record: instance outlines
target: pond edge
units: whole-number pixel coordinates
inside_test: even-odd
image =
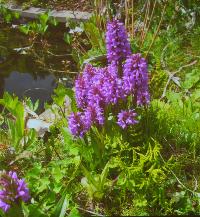
[[[35,19],[41,14],[49,11],[51,17],[55,18],[58,22],[62,23],[66,23],[68,19],[69,20],[72,20],[77,22],[80,21],[85,21],[89,20],[92,15],[91,13],[87,12],[76,11],[64,10],[50,10],[41,8],[31,7],[27,9],[23,10],[22,7],[10,4],[6,6],[10,11],[19,13],[20,14],[22,18],[26,18]]]

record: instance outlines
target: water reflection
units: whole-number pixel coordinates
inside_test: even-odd
[[[5,51],[5,47],[9,51],[14,48],[27,46],[28,41],[26,37],[15,30],[9,29],[3,29],[0,33],[0,61],[0,80],[0,99],[5,91],[18,96],[22,100],[25,96],[30,97],[35,102],[38,98],[41,102],[40,107],[43,107],[44,103],[50,101],[54,89],[57,85],[57,80],[61,77],[67,77],[67,75],[59,74],[60,75],[50,74],[46,69],[41,67],[30,53],[25,54],[6,54],[6,58],[4,55],[3,48]],[[54,67],[55,69],[62,70],[62,66],[61,62],[67,58],[63,56],[63,59],[54,57],[54,58],[47,56],[47,63],[46,67]],[[70,51],[69,47],[67,47],[61,37],[58,44],[58,38],[55,38],[55,45],[51,42],[52,47],[54,46],[56,50],[55,52],[69,53]],[[72,61],[71,67],[74,66]],[[60,37],[64,35],[61,33]],[[42,53],[44,51],[40,48]]]
[[[53,92],[53,90],[56,86],[55,77],[52,75],[47,75],[42,78],[39,78],[39,77],[35,79],[32,74],[28,73],[22,73],[15,71],[11,73],[10,73],[9,77],[4,79],[4,91],[6,91],[12,94],[14,94],[18,96],[22,99],[26,96],[31,98],[34,102],[35,101],[40,98],[40,102],[43,104],[51,99],[50,95],[51,96]]]
[[[0,97],[2,97],[4,92],[6,91],[11,94],[17,95],[21,100],[26,96],[31,98],[34,103],[38,98],[41,102],[40,107],[43,107],[44,103],[50,101],[53,90],[56,86],[56,78],[53,74],[49,74],[45,72],[38,69],[34,62],[30,57],[26,56],[16,56],[8,65],[0,70]]]

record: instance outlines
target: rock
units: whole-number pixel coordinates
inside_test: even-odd
[[[67,20],[80,21],[87,21],[92,15],[91,13],[78,11],[73,11],[63,10],[59,11],[55,10],[51,10],[53,11],[50,11],[50,16],[54,18],[59,22],[64,23],[66,23]],[[21,17],[34,19],[38,17],[38,15],[49,11],[41,8],[30,7],[29,9],[23,10],[21,7],[12,5],[7,5],[8,9],[14,12],[20,13]]]
[[[35,129],[38,134],[39,137],[43,137],[45,133],[45,132],[49,132],[49,128],[55,123],[55,121],[60,119],[63,118],[57,111],[59,108],[57,105],[53,104],[52,107],[46,110],[42,113],[39,115],[29,109],[28,106],[25,106],[25,118],[27,118],[26,128],[29,129]],[[67,95],[65,98],[65,114],[68,115],[71,111],[71,100]],[[31,118],[27,117],[30,116],[31,116]]]
[[[35,129],[38,134],[39,137],[43,137],[44,136],[45,132],[49,131],[50,126],[54,123],[49,123],[39,119],[28,119],[27,123],[26,125],[27,129]]]
[[[39,116],[39,119],[45,121],[52,123],[51,122],[53,123],[54,122],[56,118],[56,114],[51,111],[53,110],[50,109],[45,110],[43,113],[42,112]]]

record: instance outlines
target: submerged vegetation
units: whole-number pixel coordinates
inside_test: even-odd
[[[74,88],[67,88],[64,81],[58,81],[50,102],[46,103],[41,114],[38,110],[39,101],[34,102],[29,98],[20,99],[16,96],[5,92],[0,102],[0,171],[0,217],[34,217],[97,216],[192,215],[200,215],[200,177],[199,173],[200,165],[200,56],[199,27],[200,8],[197,2],[190,0],[170,1],[120,1],[110,1],[96,0],[92,18],[84,23],[67,22],[63,39],[70,48],[70,55],[65,57],[69,64],[76,63],[77,75],[71,77],[74,81]],[[0,11],[1,15],[1,24],[10,27],[15,22],[19,31],[27,37],[30,44],[23,51],[23,55],[34,54],[39,43],[47,54],[57,56],[49,50],[48,37],[53,28],[61,28],[56,20],[52,19],[48,13],[40,15],[37,20],[21,24],[19,15],[11,13],[1,1]],[[67,76],[71,74],[68,68],[62,71]],[[48,63],[44,67],[53,74],[55,72],[47,69]]]

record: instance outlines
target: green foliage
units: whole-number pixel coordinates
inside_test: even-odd
[[[20,15],[18,13],[14,12],[12,12],[5,6],[4,1],[0,0],[0,14],[4,21],[9,24],[10,23],[15,19],[19,19]]]
[[[152,100],[152,112],[153,112],[149,118],[151,121],[150,125],[155,122],[151,119],[155,119],[156,127],[154,133],[153,131],[154,127],[151,127],[151,133],[155,134],[162,139],[162,135],[165,135],[165,137],[169,142],[172,138],[176,138],[174,145],[181,147],[183,144],[185,148],[186,147],[191,149],[194,146],[191,144],[198,144],[199,138],[200,123],[199,114],[199,88],[192,90],[193,87],[196,86],[199,80],[199,72],[194,70],[192,73],[188,73],[185,81],[181,83],[183,89],[179,93],[171,91],[167,92],[167,97],[168,103],[162,102],[158,100]],[[199,150],[196,146],[195,151]]]
[[[38,20],[36,21],[29,22],[28,24],[20,25],[19,30],[23,33],[27,35],[30,34],[38,34],[43,36],[47,31],[49,26],[49,24],[51,24],[55,26],[57,25],[57,20],[56,22],[55,18],[50,17],[50,13],[48,12],[44,13],[43,13],[38,16]]]
[[[91,214],[96,216],[103,215],[109,216],[116,215],[124,216],[165,215],[200,215],[200,189],[198,185],[200,178],[199,172],[200,168],[199,148],[200,134],[200,88],[199,55],[200,50],[198,21],[199,7],[195,1],[168,1],[165,15],[159,32],[154,41],[155,32],[160,20],[161,10],[164,5],[163,1],[157,1],[158,6],[155,11],[155,16],[146,34],[145,41],[141,43],[142,20],[145,16],[144,10],[140,10],[145,1],[140,1],[133,10],[136,28],[138,28],[131,42],[132,50],[148,56],[151,97],[151,104],[144,108],[136,108],[138,115],[139,124],[122,131],[114,124],[116,116],[108,109],[106,116],[108,120],[104,128],[93,127],[89,133],[82,139],[76,139],[70,134],[67,124],[67,117],[71,111],[77,112],[75,99],[73,90],[59,83],[52,96],[52,105],[45,105],[56,117],[48,131],[42,137],[38,137],[36,132],[26,128],[27,114],[27,106],[32,113],[37,111],[39,102],[33,104],[30,99],[26,99],[21,103],[18,98],[5,93],[0,102],[2,109],[0,115],[0,170],[17,170],[21,176],[25,178],[31,193],[31,202],[22,204],[23,217],[62,217],[69,216],[73,217]],[[72,46],[72,54],[77,63],[77,67],[81,68],[87,63],[104,66],[106,62],[104,38],[105,34],[100,27],[98,17],[94,17],[86,23],[77,24],[71,21],[67,23],[70,30],[64,36],[65,42]],[[55,20],[51,20],[49,13],[39,15],[38,20],[20,27],[21,31],[28,35],[39,35],[43,36],[48,33],[50,23],[56,24]],[[0,11],[7,22],[11,21],[12,16],[1,4]],[[195,24],[192,19],[193,11],[197,15]],[[176,72],[167,86],[166,85],[170,75]],[[132,105],[129,98],[126,107]],[[114,13],[114,6],[108,10]],[[186,66],[196,60],[194,65]],[[163,96],[165,86],[167,90]],[[0,210],[0,215],[5,216]],[[174,82],[174,78],[179,82]]]
[[[82,23],[78,25],[72,21],[67,22],[69,27],[70,27],[70,31],[69,32],[64,34],[64,39],[66,43],[72,46],[72,55],[74,59],[77,63],[80,69],[81,68],[82,68],[84,64],[85,64],[91,61],[98,62],[102,62],[102,60],[105,61],[105,57],[101,58],[105,53],[106,52],[105,48],[104,35],[96,25],[96,22],[94,18],[95,17],[91,18],[89,22]],[[82,39],[84,40],[79,40],[80,37],[84,38]]]
[[[87,189],[88,194],[90,198],[99,200],[102,199],[106,191],[105,187],[110,185],[110,181],[109,183],[106,179],[107,175],[108,177],[109,167],[109,161],[104,168],[101,174],[95,174],[91,175],[89,171],[83,166],[82,165],[83,172],[85,176],[81,181],[82,185]]]
[[[56,216],[63,217],[64,217],[66,213],[66,211],[69,205],[69,195],[67,194],[63,194],[63,196],[60,200],[55,208],[55,210],[52,216],[53,217],[58,217]]]
[[[4,120],[8,126],[9,131],[8,132],[9,135],[8,135],[11,140],[13,147],[18,150],[20,145],[20,143],[24,135],[24,129],[25,125],[24,118],[24,107],[22,103],[17,99],[19,98],[12,98],[9,94],[5,93],[4,96],[4,98],[0,100],[0,104],[3,105],[6,110],[12,115],[13,115],[13,119],[8,119],[10,118]]]

